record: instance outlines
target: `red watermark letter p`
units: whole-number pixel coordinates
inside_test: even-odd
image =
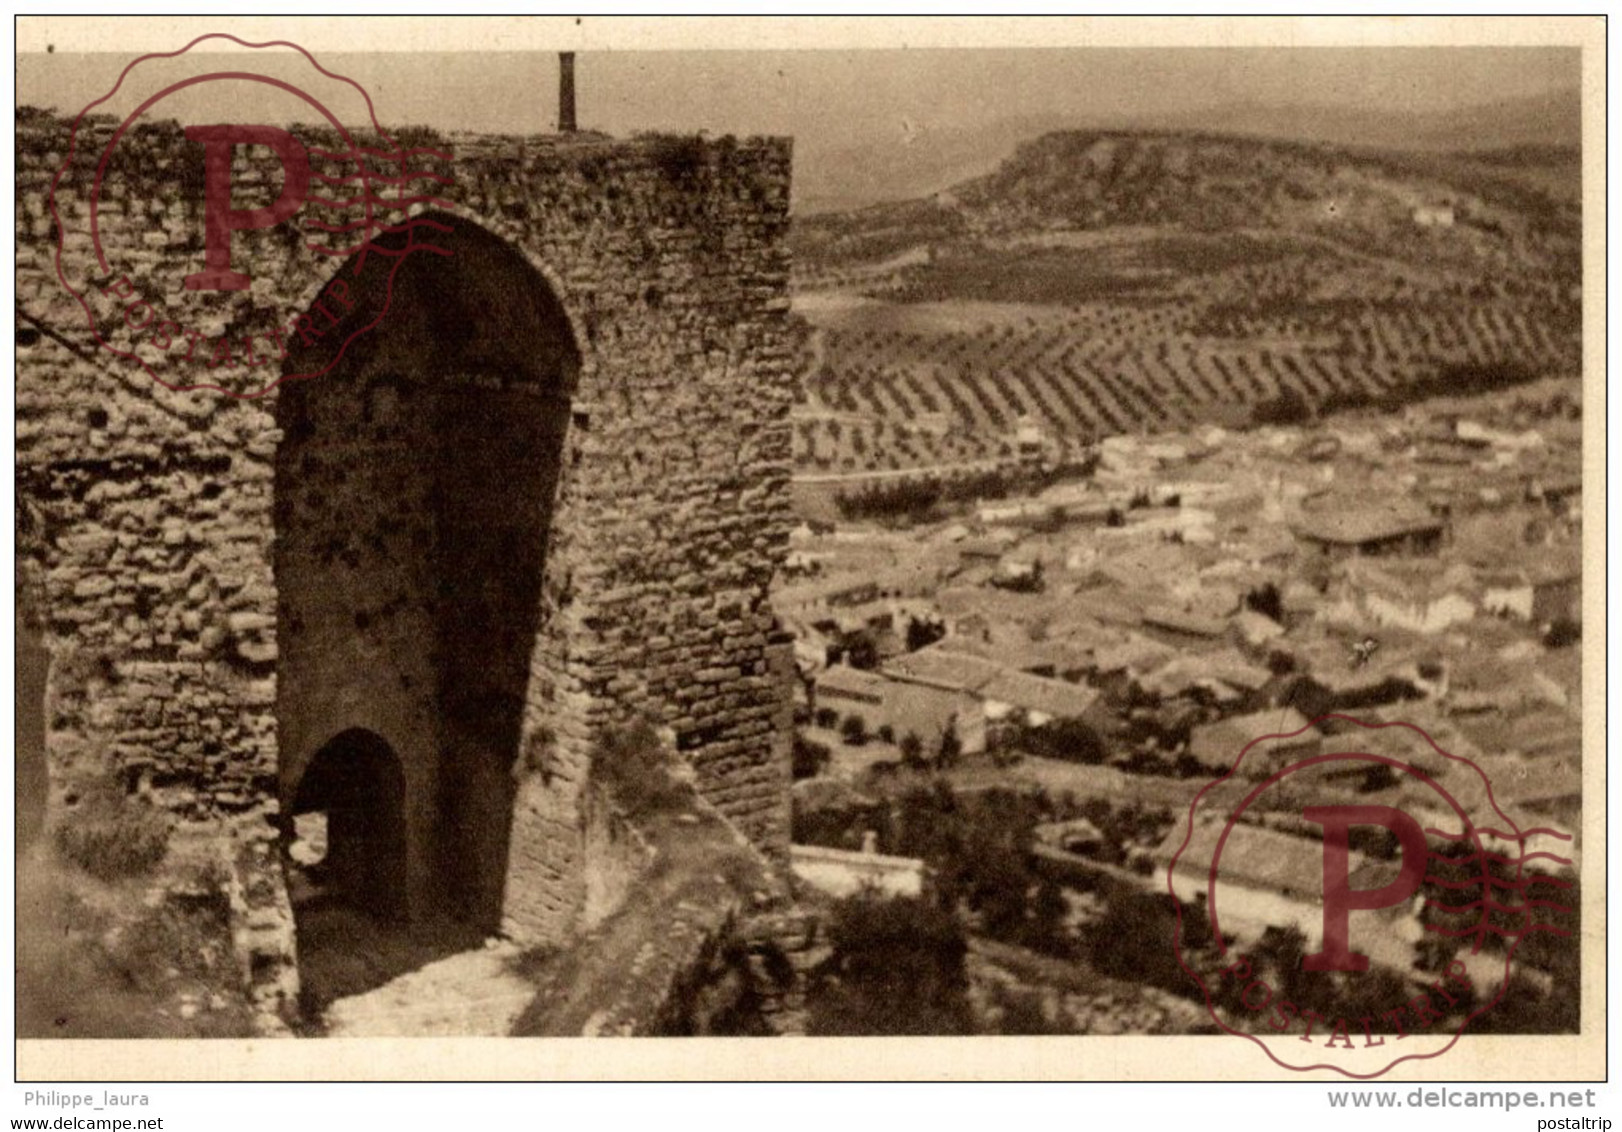
[[[183,283],[188,290],[247,290],[251,277],[231,270],[231,239],[234,230],[272,227],[290,217],[305,201],[311,175],[306,149],[290,132],[270,126],[217,125],[186,127],[186,136],[205,147],[205,218],[206,270],[186,276]],[[279,198],[268,208],[245,210],[232,208],[232,160],[236,145],[265,145],[277,154],[283,168],[283,186]]]
[[[1350,950],[1350,911],[1371,910],[1397,905],[1413,894],[1423,881],[1429,849],[1423,830],[1413,818],[1391,806],[1310,806],[1303,810],[1304,819],[1323,826],[1323,950],[1304,958],[1302,966],[1307,971],[1367,971],[1369,958]],[[1355,825],[1384,827],[1396,836],[1400,847],[1400,868],[1397,877],[1381,888],[1352,889],[1349,876],[1350,830]]]

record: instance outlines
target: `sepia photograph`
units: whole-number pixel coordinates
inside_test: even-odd
[[[20,17],[16,22],[14,157],[15,1095],[37,1117],[74,1105],[21,1083],[118,1080],[942,1078],[1368,1082],[1605,1080],[1604,19],[1080,18]]]

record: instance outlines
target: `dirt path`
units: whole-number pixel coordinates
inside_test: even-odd
[[[443,1036],[506,1036],[535,993],[534,985],[512,970],[519,949],[505,943],[453,955],[401,976],[372,991],[334,1001],[323,1015],[329,1037]]]

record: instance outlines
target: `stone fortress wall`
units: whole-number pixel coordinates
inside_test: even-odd
[[[602,730],[637,714],[652,720],[693,768],[699,793],[770,857],[786,851],[790,741],[789,652],[766,591],[788,542],[792,373],[786,337],[790,144],[774,139],[420,136],[410,143],[447,152],[439,205],[418,208],[450,256],[410,253],[400,265],[374,253],[365,267],[310,251],[289,225],[234,234],[235,269],[253,274],[252,291],[222,294],[203,322],[171,332],[167,361],[184,347],[222,362],[182,372],[236,389],[260,389],[279,373],[332,367],[253,399],[169,390],[97,345],[56,273],[57,231],[47,203],[70,123],[28,111],[19,116],[17,162],[18,466],[24,571],[50,658],[43,707],[49,777],[45,825],[67,821],[91,784],[109,774],[169,807],[184,831],[230,846],[239,938],[261,982],[276,979],[291,931],[276,844],[322,758],[342,760],[349,735],[382,742],[399,762],[403,833],[399,900],[411,916],[445,906],[524,941],[563,941],[577,930],[586,904],[584,791]],[[202,265],[201,148],[171,123],[138,124],[112,150],[100,206],[101,237],[117,279],[82,270],[114,335],[165,304]],[[238,199],[275,198],[278,166],[236,149]],[[84,197],[58,194],[68,238],[63,263],[94,264],[83,239]],[[388,298],[382,322],[335,354],[346,330]],[[95,122],[79,146],[99,152],[115,124]],[[295,129],[304,144],[343,148],[335,134]],[[285,341],[252,320],[279,309]],[[312,157],[313,168],[341,176],[344,163]]]

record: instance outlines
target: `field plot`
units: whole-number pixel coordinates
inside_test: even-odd
[[[1029,144],[998,173],[929,200],[813,219],[800,226],[796,310],[804,345],[803,389],[794,432],[797,466],[804,474],[844,474],[1013,458],[1036,447],[1061,448],[1120,432],[1277,420],[1509,384],[1578,368],[1580,299],[1575,208],[1558,187],[1565,158],[1423,162],[1236,139],[1055,135]]]

